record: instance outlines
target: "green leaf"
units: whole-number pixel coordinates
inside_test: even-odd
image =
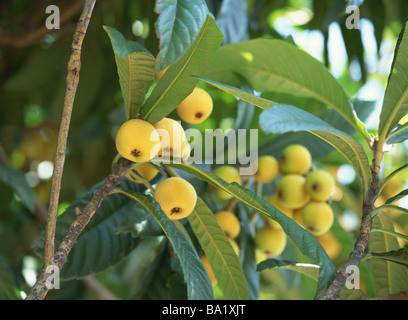
[[[285,93],[297,96],[313,98],[331,107],[340,113],[366,140],[370,142],[370,137],[362,122],[356,116],[348,94],[337,80],[322,64],[307,53],[286,41],[275,39],[255,39],[227,45],[220,48],[203,77],[233,86],[239,86],[239,81],[235,74],[239,74],[245,78],[253,89],[260,92],[272,92]]]
[[[223,293],[223,297],[228,300],[249,300],[249,295],[244,274],[238,258],[227,237],[220,228],[214,215],[201,199],[198,198],[196,208],[188,218],[191,226],[198,240],[208,259],[217,280],[217,282]]]
[[[155,6],[155,11],[159,16],[156,23],[156,29],[157,35],[160,40],[160,49],[158,65],[158,71],[162,71],[166,67],[175,63],[185,52],[194,41],[206,19],[208,14],[212,14],[208,10],[205,0],[170,0],[157,0]]]
[[[113,28],[104,25],[104,29],[108,34],[111,41],[115,57],[119,78],[120,85],[124,101],[126,118],[128,119],[135,118],[137,115],[144,102],[146,93],[155,80],[155,68],[156,62],[154,56],[138,43],[133,41],[127,41],[120,32]]]
[[[380,259],[372,259],[370,262],[370,266],[374,285],[377,296],[384,296],[408,289],[408,279],[407,270],[405,267],[391,261],[387,261]],[[381,253],[394,251],[401,249],[395,236],[380,232],[375,232],[370,234],[369,245],[370,253]],[[390,217],[384,213],[377,216],[373,221],[373,227],[376,228],[394,231],[393,223]]]
[[[266,269],[280,268],[295,271],[305,275],[317,281],[319,272],[319,266],[312,264],[307,264],[297,263],[292,261],[288,261],[276,259],[268,259],[263,261],[257,265],[257,271],[262,271]]]
[[[126,191],[122,189],[116,189],[117,192],[124,194],[133,200],[139,203],[152,214],[159,224],[170,241],[176,254],[179,258],[187,286],[188,296],[190,300],[204,300],[213,299],[213,290],[207,273],[199,258],[198,254],[182,231],[166,216],[153,196],[132,192]]]
[[[260,117],[260,127],[267,133],[283,133],[293,131],[307,131],[319,137],[331,145],[344,156],[353,167],[360,181],[361,191],[364,197],[365,197],[371,181],[371,173],[368,158],[363,148],[354,138],[343,132],[335,128],[326,122],[307,112],[292,106],[286,105],[278,105],[265,110]]]
[[[170,113],[192,92],[196,85],[198,80],[191,75],[201,75],[206,68],[211,58],[221,43],[223,36],[213,18],[208,15],[200,31],[194,41],[188,49],[166,72],[152,91],[141,112],[145,120],[153,124],[159,121]]]
[[[163,235],[162,229],[155,219],[146,211],[141,208],[135,206],[128,213],[120,223],[116,226],[114,230],[118,234],[124,233],[125,234],[129,233],[133,238],[138,238],[155,237]]]
[[[371,232],[381,232],[389,235],[394,236],[397,238],[404,239],[402,240],[408,241],[408,236],[402,234],[394,231],[388,230],[377,228],[372,228]],[[405,208],[405,212],[408,212],[407,208],[406,210]]]
[[[33,189],[29,186],[24,174],[20,171],[12,167],[0,165],[0,180],[13,189],[20,198],[24,205],[33,213],[35,209],[35,195]]]
[[[323,293],[334,278],[337,272],[335,267],[330,259],[315,237],[290,218],[271,205],[269,203],[252,192],[242,187],[235,183],[228,184],[216,176],[195,166],[183,163],[173,163],[168,165],[185,171],[207,182],[216,187],[219,187],[239,200],[244,204],[254,209],[264,215],[277,221],[282,227],[284,231],[293,241],[303,254],[312,259],[320,268],[318,285],[316,295],[317,298]]]
[[[61,271],[61,279],[75,279],[84,277],[90,274],[101,272],[115,265],[130,253],[139,244],[139,239],[134,239],[128,235],[115,233],[115,227],[133,210],[140,210],[140,207],[123,195],[118,195],[114,194],[105,199],[79,237],[68,256],[68,260]],[[72,204],[58,217],[55,238],[56,247],[58,247],[76,216],[75,211],[75,207],[82,208],[91,200],[94,193],[102,184],[101,182],[94,186],[85,194]],[[44,246],[43,235],[34,242],[33,247],[39,255],[42,255]],[[129,181],[124,179],[120,186],[135,190],[141,190],[142,187]],[[150,231],[143,231],[146,233]]]
[[[404,248],[400,248],[400,249],[388,252],[382,253],[371,253],[368,258],[375,259],[381,259],[387,261],[396,263],[406,267],[408,267],[408,245],[405,245]]]
[[[408,138],[408,124],[403,124],[405,125],[397,125],[397,127],[392,131],[388,137],[387,142],[387,144],[395,144],[403,142],[407,140]]]
[[[385,141],[394,127],[398,124],[399,120],[408,113],[408,69],[407,65],[408,55],[408,34],[406,31],[406,24],[405,24],[401,33],[395,49],[394,59],[391,70],[380,116],[379,130],[379,136]]]

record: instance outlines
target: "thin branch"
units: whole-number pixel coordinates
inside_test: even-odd
[[[73,37],[71,49],[71,53],[67,68],[68,72],[66,81],[67,83],[61,123],[57,143],[57,149],[55,158],[48,213],[47,222],[45,233],[44,262],[44,268],[53,264],[54,244],[55,232],[58,210],[59,197],[60,193],[62,176],[65,159],[65,153],[70,123],[73,106],[76,92],[79,81],[79,73],[81,66],[80,58],[82,45],[96,0],[87,0],[85,4]]]
[[[369,217],[374,208],[374,203],[378,195],[379,185],[379,175],[383,154],[382,144],[378,143],[378,139],[376,139],[373,144],[373,161],[371,169],[372,175],[372,181],[365,200],[363,204],[363,212],[360,230],[353,250],[350,255],[348,260],[338,273],[333,281],[328,288],[325,293],[320,299],[323,300],[333,300],[338,299],[347,279],[350,275],[348,271],[350,266],[358,266],[364,259],[367,254],[366,251],[369,241],[369,236],[372,229],[372,219]]]
[[[81,233],[102,203],[105,198],[109,196],[111,191],[122,181],[122,176],[132,167],[133,163],[121,157],[113,167],[112,172],[107,178],[104,183],[94,194],[90,202],[82,209],[76,208],[76,217],[63,239],[57,251],[52,258],[54,267],[55,265],[60,271],[67,261],[68,256]],[[43,268],[43,269],[37,280],[37,282],[33,287],[27,296],[25,300],[41,300],[45,298],[49,290],[47,286],[47,270]]]

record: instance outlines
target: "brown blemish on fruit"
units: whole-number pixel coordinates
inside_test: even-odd
[[[137,157],[141,156],[141,151],[137,149],[133,149],[131,152],[131,155],[135,157]]]
[[[195,115],[196,118],[199,119],[203,117],[203,113],[201,112],[197,112]]]
[[[312,190],[315,192],[317,192],[321,191],[321,185],[317,183],[314,183],[312,186]]]
[[[182,209],[178,207],[175,207],[171,209],[171,211],[170,215],[177,214],[181,212],[182,210]]]

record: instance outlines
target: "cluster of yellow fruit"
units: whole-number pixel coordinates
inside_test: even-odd
[[[325,235],[333,225],[334,215],[329,202],[335,187],[335,183],[331,174],[324,170],[319,169],[315,170],[312,169],[312,158],[308,149],[300,144],[292,144],[285,148],[279,161],[270,156],[260,157],[258,165],[258,173],[253,178],[259,182],[272,182],[280,173],[281,176],[276,186],[276,193],[270,196],[267,201],[276,208],[294,220],[307,230],[317,237]],[[265,225],[256,231],[255,243],[258,250],[267,258],[275,257],[281,254],[285,248],[287,241],[287,236],[283,231],[279,223],[272,219],[264,217]],[[268,175],[268,179],[262,178]],[[263,176],[263,172],[268,173]],[[263,163],[269,163],[265,166]]]
[[[129,171],[126,176],[133,181],[139,183],[152,180],[157,175],[158,171],[156,167],[151,164],[151,160],[157,156],[164,157],[174,157],[181,158],[185,160],[190,156],[191,148],[181,123],[171,118],[164,118],[154,125],[142,119],[132,119],[128,120],[121,125],[116,136],[116,147],[118,152],[122,157],[138,164],[134,169]],[[191,214],[196,204],[197,196],[195,189],[188,181],[178,177],[172,177],[164,180],[157,186],[154,192],[154,196],[164,212],[171,219],[178,220],[186,217]],[[191,123],[198,123],[203,121],[209,117],[211,113],[213,104],[211,97],[207,92],[199,88],[195,88],[191,94],[176,108],[182,120]]]

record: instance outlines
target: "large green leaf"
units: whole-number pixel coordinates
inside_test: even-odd
[[[141,112],[145,120],[151,123],[156,123],[171,112],[192,92],[196,85],[198,80],[191,75],[202,75],[213,55],[222,42],[223,37],[214,19],[207,15],[207,17],[194,41],[189,47],[187,51],[169,68],[152,91]]]
[[[354,138],[343,132],[335,128],[326,122],[315,116],[305,111],[289,105],[278,105],[264,111],[260,117],[260,125],[263,131],[267,133],[284,133],[292,131],[307,131],[312,133],[325,141],[331,145],[345,157],[353,167],[360,181],[362,194],[365,196],[371,181],[371,173],[368,158],[363,148]]]
[[[376,293],[377,296],[384,296],[408,289],[408,276],[406,267],[393,261],[390,259],[371,259],[370,264],[371,272],[373,276],[373,280]],[[371,253],[389,253],[400,249],[398,242],[396,237],[382,232],[374,232],[370,234],[369,247]],[[373,222],[373,227],[393,231],[393,223],[390,217],[386,214],[382,213],[375,218]]]
[[[328,286],[334,278],[337,272],[335,267],[330,259],[315,237],[286,215],[281,212],[266,201],[249,190],[242,187],[236,183],[228,184],[218,177],[195,166],[184,163],[173,163],[168,165],[185,171],[207,182],[216,187],[219,187],[239,200],[244,204],[267,216],[277,221],[288,236],[293,241],[303,254],[309,257],[319,266],[319,278],[316,296],[317,297],[324,293]]]
[[[107,32],[110,38],[115,56],[116,63],[118,72],[120,85],[124,101],[126,118],[129,119],[136,117],[143,104],[146,94],[155,79],[155,68],[156,62],[154,57],[139,43],[132,41],[127,41],[120,32],[113,28],[112,27],[104,26],[105,31]]]
[[[167,217],[161,209],[159,204],[156,201],[153,196],[128,191],[118,188],[116,191],[124,194],[133,200],[141,204],[145,209],[151,213],[160,225],[170,241],[177,256],[179,257],[185,280],[189,299],[194,300],[204,300],[213,299],[213,290],[207,273],[196,251],[184,233],[178,228],[176,224]]]
[[[12,188],[20,198],[24,205],[32,212],[34,211],[35,207],[35,195],[33,189],[29,185],[23,173],[20,171],[12,167],[0,165],[0,180]]]
[[[406,31],[406,24],[405,24],[396,46],[395,55],[391,70],[380,116],[379,131],[379,136],[384,140],[386,140],[392,130],[398,123],[400,119],[408,113],[408,68],[407,64],[408,56],[408,34]]]
[[[180,56],[182,56],[189,47],[192,44],[209,14],[211,15],[204,0],[157,0],[155,6],[155,11],[159,16],[156,25],[156,29],[157,35],[160,41],[160,49],[158,65],[158,71],[162,70],[166,67],[176,62]]]
[[[201,199],[198,199],[196,207],[188,219],[195,234],[208,259],[217,280],[217,282],[223,293],[223,297],[228,300],[249,300],[249,295],[244,274],[239,260],[226,235],[220,228],[214,215]]]
[[[342,86],[328,70],[318,61],[304,51],[285,41],[274,39],[255,39],[227,45],[220,48],[214,58],[204,77],[216,81],[233,86],[239,86],[239,78],[234,74],[239,74],[245,78],[253,89],[260,92],[272,92],[285,93],[298,96],[313,98],[335,109],[369,142],[370,137],[362,122],[356,116],[349,96]]]
[[[88,224],[84,229],[70,252],[68,256],[68,260],[61,271],[61,279],[81,278],[91,274],[100,272],[115,265],[130,253],[138,243],[139,239],[134,239],[128,235],[115,233],[115,227],[133,210],[141,210],[139,206],[125,196],[113,194],[105,199]],[[76,216],[75,211],[76,207],[83,208],[91,199],[94,193],[101,185],[101,182],[91,188],[91,190],[85,194],[72,204],[58,217],[55,238],[56,247],[58,247]],[[122,187],[140,191],[142,187],[125,179],[121,184]],[[33,243],[34,248],[41,256],[44,244],[42,236]],[[147,229],[149,224],[143,224]],[[146,230],[144,233],[151,232]]]

